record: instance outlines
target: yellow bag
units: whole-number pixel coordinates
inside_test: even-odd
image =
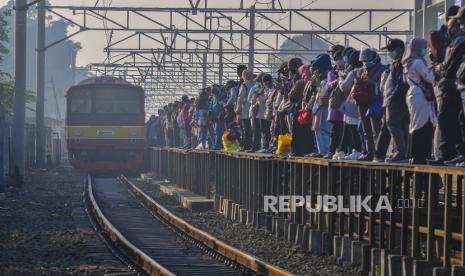
[[[239,144],[237,140],[231,141],[227,138],[230,133],[229,131],[224,131],[222,138],[223,146],[224,150],[227,151],[238,151],[239,147]]]
[[[287,133],[286,134],[280,135],[278,137],[278,144],[276,152],[276,155],[283,155],[290,154],[292,150],[291,146],[292,138],[291,134]]]

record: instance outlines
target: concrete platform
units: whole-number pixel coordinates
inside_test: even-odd
[[[158,181],[151,181],[151,183],[155,185],[160,192],[174,197],[180,204],[182,206],[192,212],[205,212],[214,209],[214,199],[209,199],[203,196],[198,195],[192,192],[185,189],[179,187],[175,184]]]

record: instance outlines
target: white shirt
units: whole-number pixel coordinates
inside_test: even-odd
[[[434,102],[428,102],[421,88],[417,85],[423,80],[432,83],[433,79],[433,72],[420,60],[418,59],[413,61],[408,71],[408,77],[407,81],[410,86],[410,88],[407,93],[407,104],[410,114],[410,122],[409,131],[410,133],[423,127],[429,120],[435,127],[437,124],[437,117],[434,110]]]

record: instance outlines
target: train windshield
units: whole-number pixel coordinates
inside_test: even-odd
[[[141,108],[140,93],[138,93],[132,89],[116,87],[104,87],[96,90],[96,98],[95,103],[96,113],[109,114],[135,114],[141,112]]]
[[[72,113],[84,114],[93,112],[92,111],[92,99],[91,92],[88,90],[78,90],[71,94],[70,108]]]

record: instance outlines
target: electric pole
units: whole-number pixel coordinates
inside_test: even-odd
[[[27,0],[16,0],[15,37],[15,89],[13,113],[13,160],[12,165],[13,173],[17,185],[21,185],[24,178],[25,166],[25,153],[24,149],[25,145],[24,137],[25,131],[25,105],[26,83],[26,62],[27,22]]]
[[[45,167],[45,157],[46,153],[45,136],[44,108],[45,94],[45,12],[45,1],[40,1],[37,6],[38,10],[37,41],[37,50],[36,71],[37,80],[36,87],[37,91],[36,112],[36,149],[37,165],[40,169]]]
[[[255,6],[251,6],[249,13],[250,22],[249,35],[249,45],[248,64],[248,69],[252,71],[253,71],[254,67],[254,63],[255,45]]]

